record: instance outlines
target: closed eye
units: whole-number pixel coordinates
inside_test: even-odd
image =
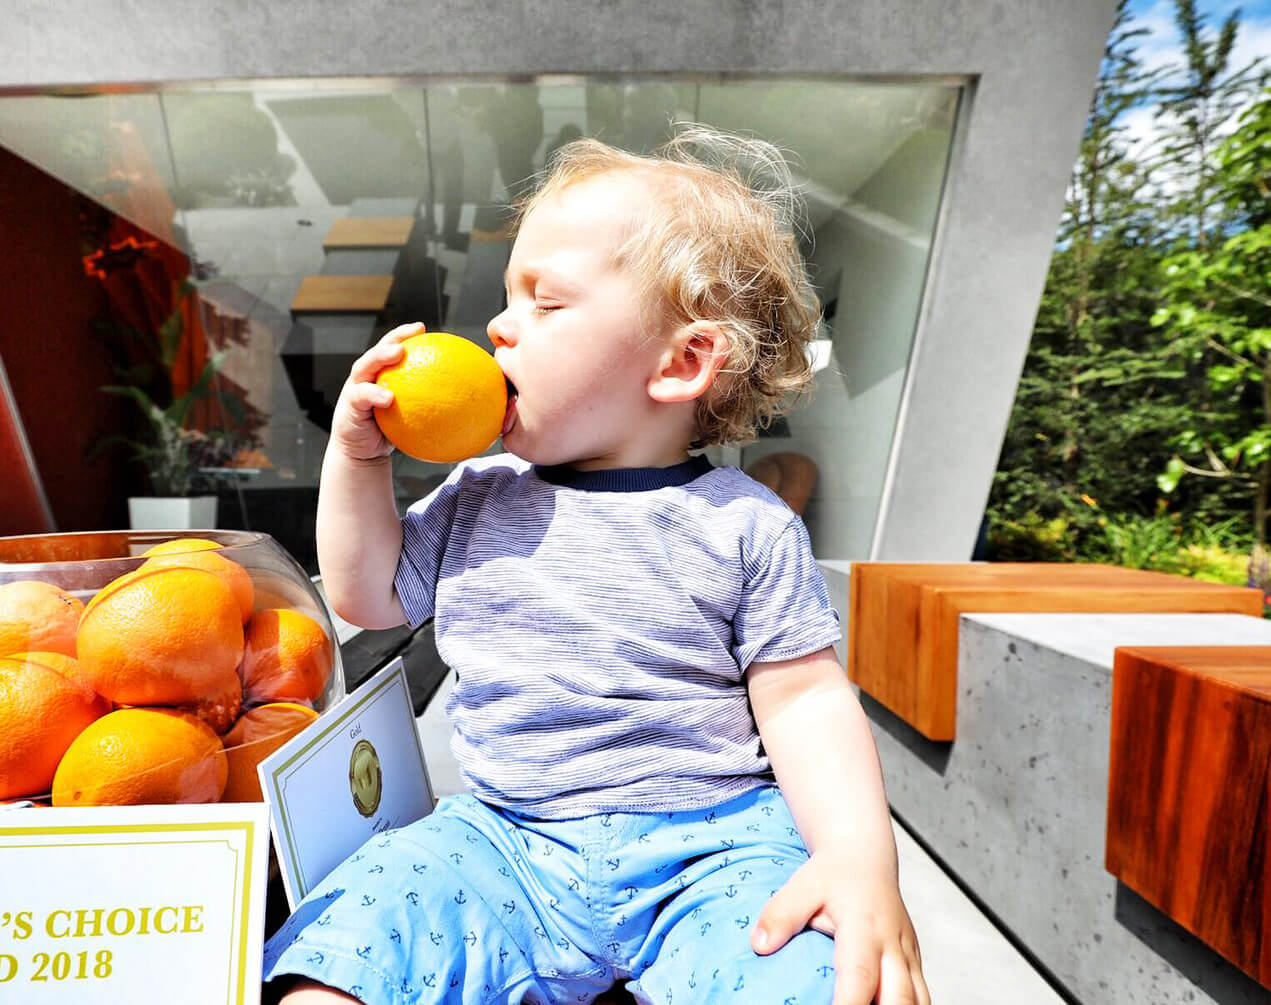
[[[559,309],[564,305],[554,304],[536,304],[533,311],[538,314],[545,314]]]

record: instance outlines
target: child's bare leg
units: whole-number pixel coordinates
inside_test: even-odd
[[[318,983],[303,977],[283,996],[279,1005],[329,1005],[340,1002],[358,1002],[358,1000],[343,992]]]

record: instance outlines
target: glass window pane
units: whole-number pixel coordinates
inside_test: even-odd
[[[815,462],[820,478],[805,515],[818,555],[827,559],[867,557],[919,309],[961,89],[950,82],[569,77],[534,81],[272,81],[92,96],[0,96],[0,166],[34,179],[50,213],[74,216],[71,235],[21,235],[46,255],[48,280],[39,295],[61,290],[80,312],[68,324],[88,354],[72,376],[95,401],[105,384],[135,388],[115,395],[95,437],[122,435],[150,447],[159,442],[137,390],[166,412],[171,457],[130,458],[128,447],[102,446],[94,463],[126,467],[128,492],[215,490],[221,526],[267,530],[314,571],[313,520],[318,473],[336,397],[354,358],[396,323],[415,319],[489,346],[484,327],[503,304],[502,275],[511,246],[509,203],[527,190],[561,144],[587,134],[637,152],[654,149],[680,121],[698,121],[767,138],[792,154],[809,202],[805,248],[825,312],[814,397],[752,444],[710,451],[715,460],[747,466],[773,452],[798,452]],[[393,463],[399,501],[404,507],[436,484],[449,468],[398,456]],[[32,385],[40,371],[29,347],[5,342],[9,376]],[[116,478],[96,511],[102,527],[123,520]],[[37,396],[18,387],[19,406]],[[44,421],[37,404],[26,423]]]

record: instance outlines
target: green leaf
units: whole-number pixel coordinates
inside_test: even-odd
[[[222,349],[208,359],[198,377],[185,394],[174,400],[167,410],[169,420],[177,427],[183,426],[194,403],[209,396],[211,386],[228,351]]]
[[[160,357],[165,368],[170,371],[175,363],[184,331],[184,317],[181,300],[177,306],[161,324],[157,333],[160,350]]]
[[[1165,471],[1157,475],[1156,483],[1160,491],[1168,495],[1175,491],[1185,471],[1185,466],[1182,460],[1176,456],[1167,463]]]

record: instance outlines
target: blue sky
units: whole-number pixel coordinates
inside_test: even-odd
[[[1196,9],[1207,17],[1211,29],[1215,28],[1236,8],[1241,9],[1241,22],[1233,64],[1239,66],[1258,56],[1271,56],[1271,0],[1198,0]],[[1149,28],[1150,34],[1140,39],[1140,54],[1150,67],[1178,58],[1179,41],[1174,22],[1174,0],[1133,0],[1130,7],[1138,26]]]
[[[1234,68],[1242,67],[1256,58],[1263,57],[1271,65],[1271,0],[1197,0],[1197,10],[1207,18],[1207,31],[1215,32],[1231,11],[1237,8],[1241,10],[1240,26],[1231,64]],[[1181,46],[1174,20],[1174,0],[1132,0],[1130,5],[1135,26],[1148,29],[1148,34],[1138,39],[1138,54],[1148,69],[1182,61]],[[1129,134],[1136,143],[1151,142],[1157,134],[1158,128],[1151,106],[1128,111],[1124,120]]]

